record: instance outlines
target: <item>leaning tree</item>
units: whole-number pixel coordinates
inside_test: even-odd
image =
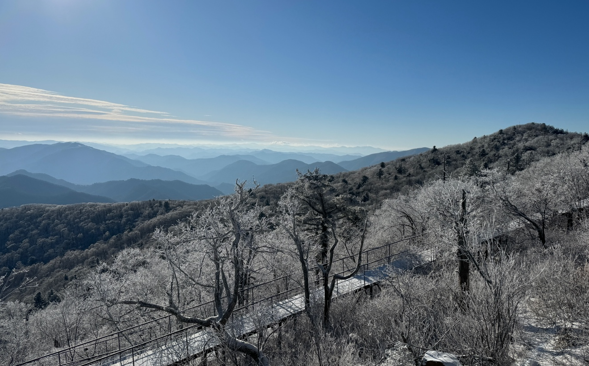
[[[244,285],[253,270],[252,260],[260,250],[257,234],[265,230],[266,223],[257,205],[251,203],[251,190],[244,189],[245,183],[237,183],[235,194],[214,199],[208,208],[194,215],[190,221],[166,233],[159,231],[155,233],[159,246],[150,260],[160,261],[161,271],[167,278],[164,298],[154,302],[155,296],[149,292],[137,292],[136,287],[116,302],[120,304],[135,305],[141,308],[153,309],[173,315],[180,323],[195,324],[213,331],[221,345],[248,356],[260,365],[269,365],[269,361],[262,351],[255,345],[239,338],[229,330],[228,322],[243,295]],[[189,305],[211,298],[214,305],[214,314],[205,317],[190,315]]]

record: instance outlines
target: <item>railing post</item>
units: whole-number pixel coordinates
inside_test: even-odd
[[[366,264],[366,266],[364,270],[364,287],[366,287],[366,271],[368,271],[368,264]]]
[[[186,345],[186,358],[189,358],[190,357],[189,350],[188,332],[186,329],[185,333]]]
[[[118,347],[119,359],[119,364],[122,364],[121,353],[121,349],[120,336],[120,332],[117,332]]]
[[[172,333],[172,326],[171,321],[172,317],[170,316],[168,317],[169,327],[169,333],[168,342],[171,344],[173,344]]]

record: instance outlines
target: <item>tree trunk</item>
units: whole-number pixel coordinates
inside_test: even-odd
[[[464,292],[469,292],[469,284],[470,264],[466,246],[467,221],[466,218],[466,191],[463,190],[462,195],[460,216],[459,221],[456,225],[456,229],[458,240],[458,246],[457,255],[459,263],[459,267],[458,271],[459,277],[459,283],[460,289]]]
[[[329,228],[326,223],[324,218],[320,226],[321,230],[319,238],[320,246],[320,251],[316,255],[316,262],[321,265],[325,268],[327,266],[329,246]],[[321,269],[316,268],[316,285],[319,285],[322,277]]]
[[[468,256],[466,252],[463,248],[459,247],[457,252],[459,264],[458,277],[459,275],[459,286],[462,291],[467,292],[469,291],[470,284],[469,283],[470,264]]]
[[[329,283],[329,279],[327,275],[323,273],[324,302],[323,321],[323,328],[327,331],[330,327],[330,321],[329,316],[332,299]]]
[[[538,232],[539,238],[544,248],[547,248],[546,243],[546,237],[544,223],[543,221],[542,224],[541,228],[538,229]]]
[[[264,353],[259,350],[256,346],[248,342],[243,341],[235,338],[226,334],[226,343],[229,348],[233,350],[247,355],[251,358],[260,366],[270,366],[269,360],[267,358]]]

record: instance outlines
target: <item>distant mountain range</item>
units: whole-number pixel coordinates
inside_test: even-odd
[[[259,146],[239,147],[233,146],[213,146],[199,147],[176,145],[155,146],[154,144],[143,144],[128,146],[113,146],[90,143],[88,145],[104,150],[124,155],[131,154],[143,155],[152,154],[163,156],[170,155],[177,155],[189,159],[211,158],[222,155],[253,155],[257,156],[257,152],[264,151],[282,154],[301,154],[315,158],[318,161],[330,160],[335,161],[341,157],[341,160],[348,160],[367,155],[387,151],[382,149],[367,146],[361,147],[332,147],[328,148],[307,146],[303,149],[292,146],[290,150],[285,150],[285,146],[276,146],[276,149],[270,150],[271,148]],[[0,146],[7,147],[2,144],[2,140],[0,140]],[[286,159],[282,156],[281,160]],[[297,158],[293,156],[288,158]]]
[[[51,192],[52,187],[64,188],[73,192],[82,194],[82,196],[74,196],[79,200],[75,202],[64,202],[60,204],[84,202],[124,202],[141,201],[154,199],[163,200],[169,199],[174,200],[198,200],[209,199],[225,194],[219,190],[208,185],[195,185],[180,181],[147,180],[131,179],[123,181],[112,181],[87,185],[77,185],[63,180],[57,179],[45,174],[33,173],[23,170],[18,170],[2,178],[25,177],[29,179],[27,184],[31,185],[33,179],[39,192]],[[30,200],[22,203],[60,203],[55,200],[51,201],[43,200],[34,202]],[[45,197],[48,193],[44,193],[39,197]]]
[[[25,175],[20,174],[12,176],[0,176],[0,208],[19,206],[25,204],[69,204],[89,202],[114,202],[114,200],[108,198],[75,191],[65,187],[29,177]]]
[[[254,151],[248,154],[222,155],[211,158],[187,159],[178,155],[167,155],[163,156],[155,154],[142,155],[132,154],[125,154],[126,157],[143,162],[150,165],[165,167],[177,170],[182,171],[195,177],[199,178],[215,170],[218,170],[228,165],[241,160],[246,160],[261,165],[276,164],[286,160],[298,160],[304,163],[309,164],[319,162],[332,161],[336,163],[343,161],[358,159],[360,157],[353,155],[347,155],[321,154],[317,153],[311,154],[277,152],[269,150],[261,150],[259,151]]]
[[[176,170],[181,171],[194,177],[200,177],[226,166],[241,160],[246,160],[261,165],[268,164],[268,162],[251,155],[222,155],[214,158],[192,159],[188,159],[175,155],[161,156],[153,154],[143,156],[127,155],[132,158],[138,160],[150,165],[164,167]]]
[[[337,156],[330,154],[315,154],[285,153],[266,150],[255,151],[248,155],[222,155],[214,158],[194,159],[187,159],[177,155],[162,156],[151,154],[143,156],[137,155],[127,155],[127,157],[149,164],[181,171],[194,177],[211,184],[228,183],[235,183],[235,179],[251,181],[253,177],[262,184],[278,183],[291,181],[296,179],[296,168],[300,171],[312,170],[316,167],[326,174],[334,174],[344,171],[355,170],[404,157],[421,153],[430,150],[427,148],[419,148],[405,151],[394,151],[377,153],[358,158],[351,155]],[[340,161],[336,163],[329,160],[316,160],[319,155],[328,158],[339,158],[332,160]],[[354,158],[348,161],[344,158]]]
[[[113,181],[101,183],[97,183],[87,186],[81,186],[80,191],[88,193],[108,197],[118,202],[142,201],[151,199],[164,200],[168,199],[177,200],[197,200],[210,199],[224,194],[224,193],[208,185],[195,185],[176,180],[174,181],[129,179],[124,181]]]
[[[37,173],[44,173],[56,178],[65,180],[75,184],[90,184],[115,180],[144,179],[180,180],[192,184],[202,184],[206,183],[184,173],[167,168],[153,166],[115,154],[93,148],[77,143],[58,143],[51,145],[43,145],[39,144],[23,146],[10,149],[0,150],[0,175],[5,175],[21,169]]]
[[[286,160],[298,160],[307,164],[329,161],[338,162],[358,158],[358,155],[339,155],[324,153],[309,153],[287,152],[280,152],[264,149],[265,150],[254,151],[249,154],[254,156],[271,164],[276,164]]]
[[[309,164],[296,160],[286,160],[276,164],[264,165],[258,165],[250,161],[241,160],[224,167],[218,171],[213,172],[203,177],[208,181],[218,183],[235,183],[236,178],[241,181],[246,180],[250,182],[255,181],[260,184],[273,184],[297,180],[297,170],[304,172],[318,168],[323,174],[336,174],[347,170],[336,164],[331,162],[313,163]]]
[[[357,158],[352,155],[289,153],[266,150],[252,151],[248,154],[222,155],[211,158],[189,159],[175,155],[160,156],[155,154],[122,156],[77,143],[57,143],[52,145],[34,144],[6,149],[0,147],[0,176],[4,175],[1,188],[4,196],[0,208],[30,203],[124,202],[157,199],[188,200],[208,199],[219,195],[232,193],[236,180],[265,185],[297,180],[297,172],[318,169],[325,174],[333,174],[358,169],[403,157],[420,153],[429,149],[425,148],[402,151],[382,152]],[[340,162],[318,161],[317,157],[331,158]]]
[[[57,179],[49,175],[41,173],[32,173],[28,171],[23,169],[18,170],[6,175],[7,176],[12,177],[10,176],[22,175],[38,180],[50,183],[56,185],[65,187],[75,191],[79,191],[77,187],[82,187],[82,186],[71,183],[67,181],[61,179]]]

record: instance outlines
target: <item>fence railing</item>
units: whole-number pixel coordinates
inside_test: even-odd
[[[172,344],[182,338],[186,339],[186,352],[190,351],[188,344],[189,336],[202,328],[197,325],[188,326],[177,322],[173,315],[165,315],[94,339],[21,363],[16,366],[32,365],[37,366],[81,366],[90,365],[105,360],[115,360],[121,364],[135,365],[136,357],[145,353],[147,349],[161,346],[167,344]],[[232,315],[232,319],[262,307],[267,307],[302,293],[301,285],[289,275],[287,275],[247,287],[241,292],[248,301],[234,310]],[[362,251],[362,261],[360,270],[357,275],[361,275],[367,271],[391,262],[406,251],[394,252],[394,246],[399,243],[417,238],[417,236],[411,236],[377,247]],[[332,273],[341,275],[349,273],[356,268],[358,255],[354,254],[336,259],[332,264]],[[194,316],[210,316],[215,314],[214,301],[208,301],[185,310]],[[185,357],[193,356],[189,354]]]

